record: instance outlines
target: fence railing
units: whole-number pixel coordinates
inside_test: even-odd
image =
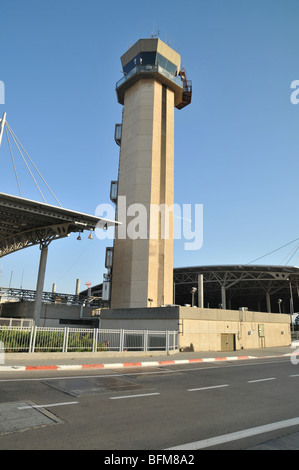
[[[31,327],[34,325],[34,321],[33,319],[17,318],[10,318],[0,317],[0,327],[3,326],[7,326],[11,327],[15,326],[20,327]]]
[[[0,326],[0,341],[4,346],[5,352],[79,352],[87,351],[91,352],[106,351],[157,351],[155,350],[169,351],[178,349],[178,331],[172,331],[129,330],[119,329],[91,329],[67,328],[25,327],[20,327]]]

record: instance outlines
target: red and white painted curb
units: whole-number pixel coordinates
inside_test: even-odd
[[[254,359],[263,359],[275,357],[282,357],[282,356],[236,356],[226,357],[204,358],[180,360],[153,361],[137,362],[126,362],[118,363],[96,364],[66,365],[26,365],[28,366],[4,365],[0,366],[0,372],[15,371],[28,371],[51,370],[64,370],[68,371],[73,370],[100,369],[114,369],[134,367],[162,366],[169,365],[191,364],[195,363],[214,362],[232,361]],[[291,354],[285,354],[284,356],[288,356]]]

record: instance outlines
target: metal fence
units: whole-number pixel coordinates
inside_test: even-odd
[[[32,327],[34,324],[34,320],[32,319],[14,318],[10,318],[0,317],[0,327],[3,326],[8,326],[13,327],[11,326],[26,327]]]
[[[159,350],[166,351],[178,350],[178,331],[172,331],[127,330],[121,329],[91,329],[67,328],[23,327],[0,326],[0,340],[4,345],[5,352],[75,352],[87,351],[91,352],[106,351],[155,351]]]

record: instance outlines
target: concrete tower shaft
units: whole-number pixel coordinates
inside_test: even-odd
[[[116,90],[119,102],[124,105],[120,151],[117,209],[117,219],[124,224],[116,230],[113,261],[112,276],[111,308],[134,308],[150,306],[159,306],[173,303],[173,215],[171,209],[174,202],[174,107],[184,107],[184,98],[184,81],[180,75],[180,55],[158,39],[144,39],[139,41],[121,57],[124,76],[117,84]]]

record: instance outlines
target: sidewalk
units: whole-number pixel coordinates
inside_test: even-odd
[[[92,353],[86,352],[74,353],[70,352],[64,353],[56,352],[58,353],[5,353],[4,358],[4,363],[0,365],[0,372],[10,371],[55,370],[73,370],[78,369],[136,367],[153,366],[160,366],[174,364],[184,364],[198,362],[229,361],[275,357],[290,356],[294,351],[294,347],[288,346],[284,347],[279,347],[237,351],[221,352],[210,351],[194,352],[170,352],[168,355],[165,351],[141,352],[102,352]]]

